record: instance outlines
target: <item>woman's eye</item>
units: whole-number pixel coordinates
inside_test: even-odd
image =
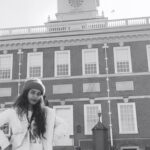
[[[39,96],[41,96],[41,92],[39,92],[31,91],[31,94]]]
[[[34,91],[30,91],[32,92],[30,93],[34,95],[36,93]]]
[[[36,96],[41,96],[41,92],[40,92],[36,94],[38,95]]]

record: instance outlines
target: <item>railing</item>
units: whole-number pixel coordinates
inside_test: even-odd
[[[65,32],[76,31],[87,30],[91,30],[109,28],[121,27],[130,26],[135,26],[146,25],[150,25],[150,17],[143,17],[141,18],[132,18],[126,19],[108,20],[99,19],[93,20],[87,20],[86,22],[82,23],[82,21],[73,23],[74,22],[67,22],[69,23],[63,22],[59,23],[61,22],[50,23],[46,26],[42,25],[43,26],[34,26],[26,27],[12,28],[8,28],[0,29],[0,36],[11,35],[26,34],[43,33],[48,33]]]

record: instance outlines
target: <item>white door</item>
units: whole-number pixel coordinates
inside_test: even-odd
[[[72,138],[70,138],[70,135],[73,135],[73,106],[71,105],[65,105],[61,106],[55,106],[52,108],[56,109],[56,113],[58,117],[59,115],[68,125],[67,137],[66,135],[65,138],[64,138],[58,141],[56,146],[70,146],[74,144],[73,142],[74,142]]]

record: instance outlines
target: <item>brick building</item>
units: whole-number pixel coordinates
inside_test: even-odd
[[[110,20],[103,15],[99,16],[97,10],[98,0],[60,0],[58,3],[58,13],[56,14],[57,20],[54,21],[49,19],[43,26],[27,27],[0,29],[0,98],[1,108],[8,107],[12,104],[16,97],[20,92],[24,82],[27,78],[36,77],[41,78],[46,88],[46,95],[50,106],[55,108],[60,116],[64,117],[70,126],[68,136],[56,146],[62,146],[71,150],[75,146],[80,146],[82,150],[92,149],[92,134],[91,130],[98,120],[98,112],[102,112],[101,119],[102,123],[109,129],[109,140],[111,145],[120,150],[136,150],[145,149],[150,147],[150,93],[150,17],[121,19],[117,20]]]

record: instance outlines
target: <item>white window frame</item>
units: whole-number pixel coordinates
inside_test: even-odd
[[[92,48],[90,49],[82,49],[82,74],[85,75],[98,75],[99,73],[99,59],[98,52],[98,48]],[[85,74],[85,62],[84,53],[88,51],[95,51],[96,53],[96,68],[97,66],[96,74]]]
[[[117,104],[118,108],[118,116],[119,130],[119,134],[138,134],[137,121],[136,108],[135,103],[119,103]],[[120,106],[122,106],[123,105],[132,105],[133,107],[133,113],[134,119],[135,131],[123,131],[122,127],[121,118],[120,110]]]
[[[147,56],[148,66],[148,70],[150,73],[150,45],[148,45],[146,46],[147,50]]]
[[[122,47],[115,47],[113,48],[114,56],[114,61],[115,73],[121,73],[119,74],[124,73],[132,73],[132,67],[131,54],[130,46],[124,46]],[[119,50],[128,50],[129,58],[128,62],[129,60],[129,72],[118,72],[117,69],[117,64],[116,51],[118,51]]]
[[[137,146],[124,146],[120,148],[120,150],[129,149],[134,149],[139,150],[139,147]]]
[[[9,65],[11,66],[10,69],[10,78],[6,78],[0,79],[1,80],[7,80],[12,79],[12,75],[13,65],[13,54],[2,54],[1,56],[0,54],[0,59],[6,56],[9,56],[10,58],[10,60],[9,60],[11,64]]]
[[[29,76],[31,75],[29,75],[30,73],[30,69],[29,69],[31,65],[30,65],[29,61],[29,57],[34,54],[38,54],[37,53],[41,55],[42,59],[42,62],[40,66],[41,68],[41,76],[39,77],[43,77],[43,52],[31,52],[27,54],[27,78],[33,78]]]
[[[65,50],[61,51],[55,51],[55,62],[54,66],[55,70],[55,77],[59,77],[70,76],[71,74],[71,67],[70,54],[70,50]],[[59,53],[68,53],[68,58],[69,56],[68,60],[68,64],[67,62],[68,66],[68,75],[58,75],[57,72],[57,54]]]
[[[100,113],[102,113],[101,104],[84,104],[84,134],[87,135],[92,135],[92,130],[90,134],[88,131],[87,126],[87,112],[86,114],[87,110],[87,107],[97,106],[98,107],[98,111],[100,111]],[[102,116],[101,114],[100,121],[102,122]],[[97,113],[97,117],[98,119],[98,115]],[[96,124],[95,123],[95,125],[96,125]]]

